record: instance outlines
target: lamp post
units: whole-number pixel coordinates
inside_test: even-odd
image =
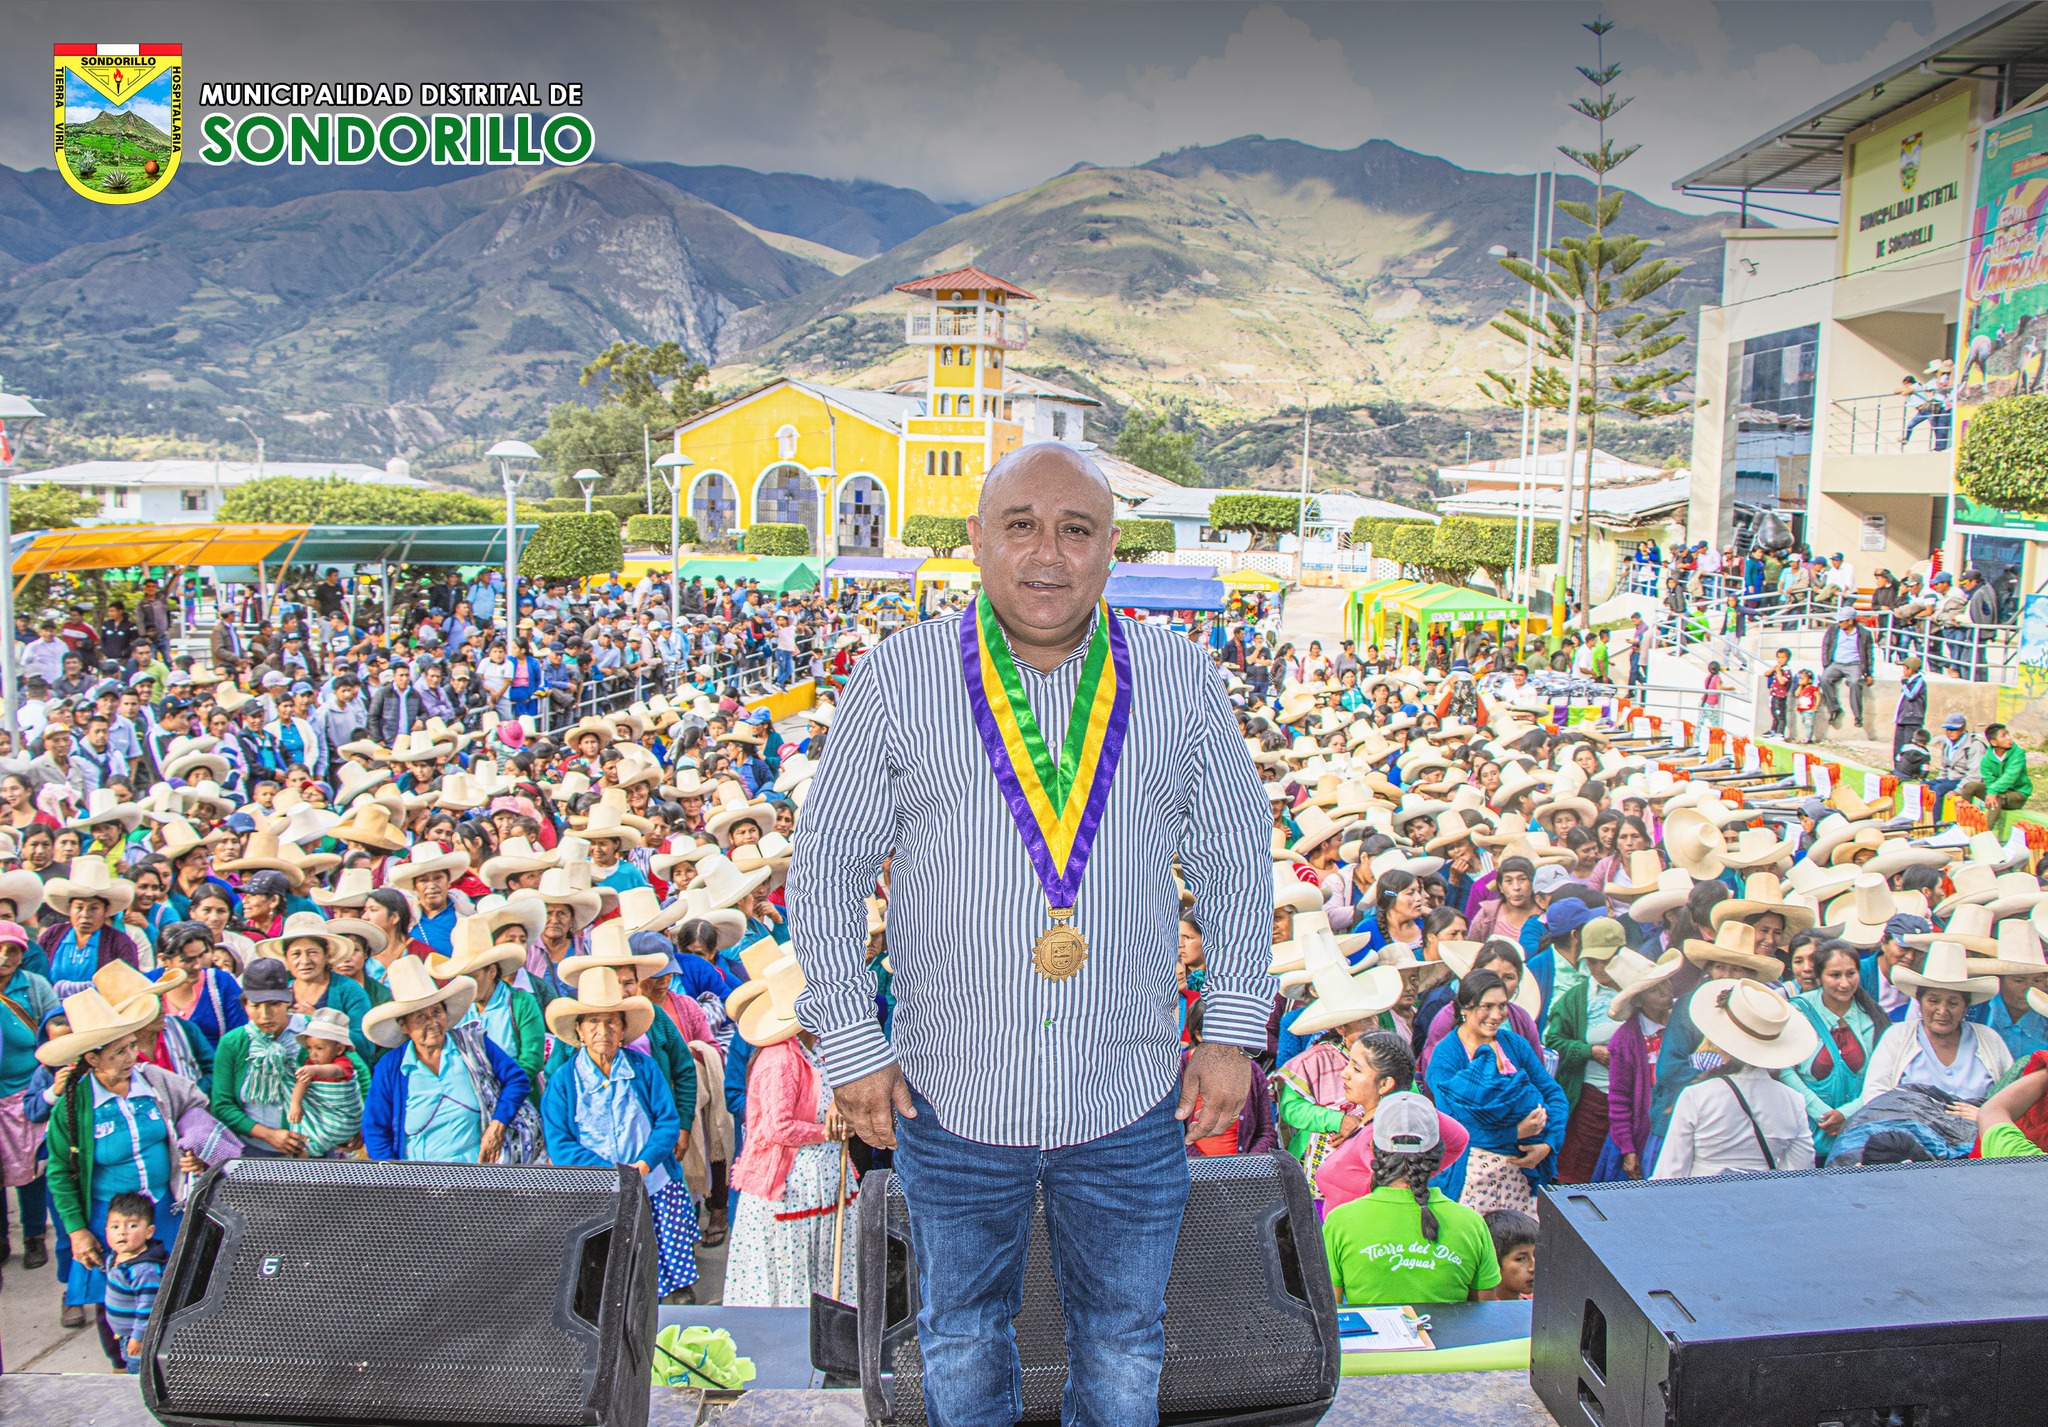
[[[582,491],[585,515],[591,513],[593,492],[596,485],[602,481],[603,474],[595,469],[585,468],[575,472],[572,477]]]
[[[228,417],[231,422],[243,425],[252,437],[256,447],[256,480],[262,480],[264,475],[264,441],[249,422],[240,417]]]
[[[505,498],[505,607],[503,628],[510,648],[510,641],[518,624],[516,587],[519,551],[516,527],[516,498],[519,485],[541,457],[531,445],[522,441],[507,439],[497,443],[485,453],[497,467]]]
[[[678,452],[668,452],[653,462],[654,468],[660,471],[670,497],[671,509],[671,634],[680,628],[679,552],[680,538],[680,501],[684,470],[693,466],[695,462]]]
[[[18,732],[17,711],[20,703],[17,672],[12,565],[11,476],[14,461],[10,447],[5,464],[0,464],[0,725],[11,735]],[[16,422],[39,418],[45,415],[26,398],[0,391],[0,422]]]

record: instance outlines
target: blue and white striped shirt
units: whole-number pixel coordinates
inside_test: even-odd
[[[1050,924],[1047,903],[968,711],[956,613],[894,633],[855,666],[798,827],[786,892],[792,943],[808,982],[796,1005],[801,1024],[818,1035],[829,1082],[841,1085],[897,1062],[949,1131],[983,1143],[1051,1148],[1086,1142],[1126,1127],[1163,1100],[1178,1079],[1177,860],[1205,937],[1205,1039],[1263,1051],[1274,988],[1267,974],[1273,897],[1269,806],[1215,668],[1203,651],[1161,627],[1126,622],[1133,673],[1132,722],[1071,924],[1087,938],[1088,956],[1077,975],[1058,983],[1038,975],[1031,948]],[[1048,749],[1060,748],[1084,660],[1085,643],[1049,674],[1018,661],[1019,674]],[[896,1006],[890,1038],[876,1023],[863,898],[872,895],[885,858],[892,858],[887,930]]]

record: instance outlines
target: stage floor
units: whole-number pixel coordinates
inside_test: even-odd
[[[1553,1427],[1553,1420],[1534,1396],[1525,1373],[1470,1372],[1464,1373],[1344,1379],[1336,1404],[1323,1420],[1327,1427]],[[50,1427],[155,1427],[143,1404],[136,1378],[108,1373],[104,1375],[13,1374],[0,1377],[0,1422]],[[734,1401],[710,1400],[693,1390],[657,1389],[651,1395],[650,1427],[693,1427],[714,1422],[720,1427],[863,1427],[862,1399],[858,1391],[765,1389],[748,1392]]]

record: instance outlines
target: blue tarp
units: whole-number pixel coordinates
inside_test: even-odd
[[[1213,580],[1217,578],[1216,567],[1204,565],[1156,564],[1148,562],[1116,561],[1113,566],[1112,575],[1148,579],[1161,578],[1166,579]]]
[[[1113,608],[1131,608],[1152,611],[1197,610],[1220,610],[1225,608],[1227,592],[1219,580],[1155,579],[1112,573],[1105,592],[1105,599]]]

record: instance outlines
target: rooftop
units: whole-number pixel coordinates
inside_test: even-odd
[[[1594,523],[1610,528],[1625,528],[1651,522],[1653,518],[1685,507],[1690,500],[1691,472],[1680,470],[1656,479],[1627,484],[1595,485],[1592,496]],[[1446,515],[1463,515],[1512,517],[1522,500],[1514,490],[1483,490],[1437,499],[1437,510]],[[1554,520],[1560,513],[1561,492],[1556,488],[1537,488],[1529,493],[1524,508]]]
[[[161,459],[132,461],[96,460],[20,473],[13,478],[19,483],[35,484],[192,487],[218,485],[238,485],[258,478],[255,462],[220,460]],[[264,478],[289,477],[308,479],[338,478],[353,483],[428,489],[429,483],[398,470],[346,461],[264,461],[260,472]]]
[[[1439,468],[1438,478],[1448,481],[1520,481],[1523,467],[1521,458],[1516,456]],[[1594,485],[1639,481],[1661,476],[1665,468],[1633,462],[1595,448],[1592,461]],[[1567,453],[1559,450],[1544,453],[1528,463],[1529,476],[1538,484],[1557,484],[1566,469]],[[1574,459],[1573,474],[1582,477],[1584,469],[1583,455]]]
[[[1997,80],[1999,113],[2023,102],[2048,82],[2048,6],[2033,0],[2003,4],[1850,90],[1832,97],[1674,183],[1683,192],[1763,192],[1793,194],[1833,194],[1839,191],[1845,136],[1962,77]]]
[[[1006,280],[973,266],[967,266],[896,285],[895,291],[915,294],[936,293],[942,290],[963,291],[991,290],[1028,300],[1037,300],[1034,295]]]
[[[1341,491],[1312,491],[1310,517],[1325,523],[1347,525],[1361,517],[1432,519],[1428,511]],[[1242,488],[1227,489],[1173,486],[1143,503],[1133,514],[1139,518],[1206,518],[1216,497],[1228,494],[1253,494],[1292,497],[1296,492]]]

